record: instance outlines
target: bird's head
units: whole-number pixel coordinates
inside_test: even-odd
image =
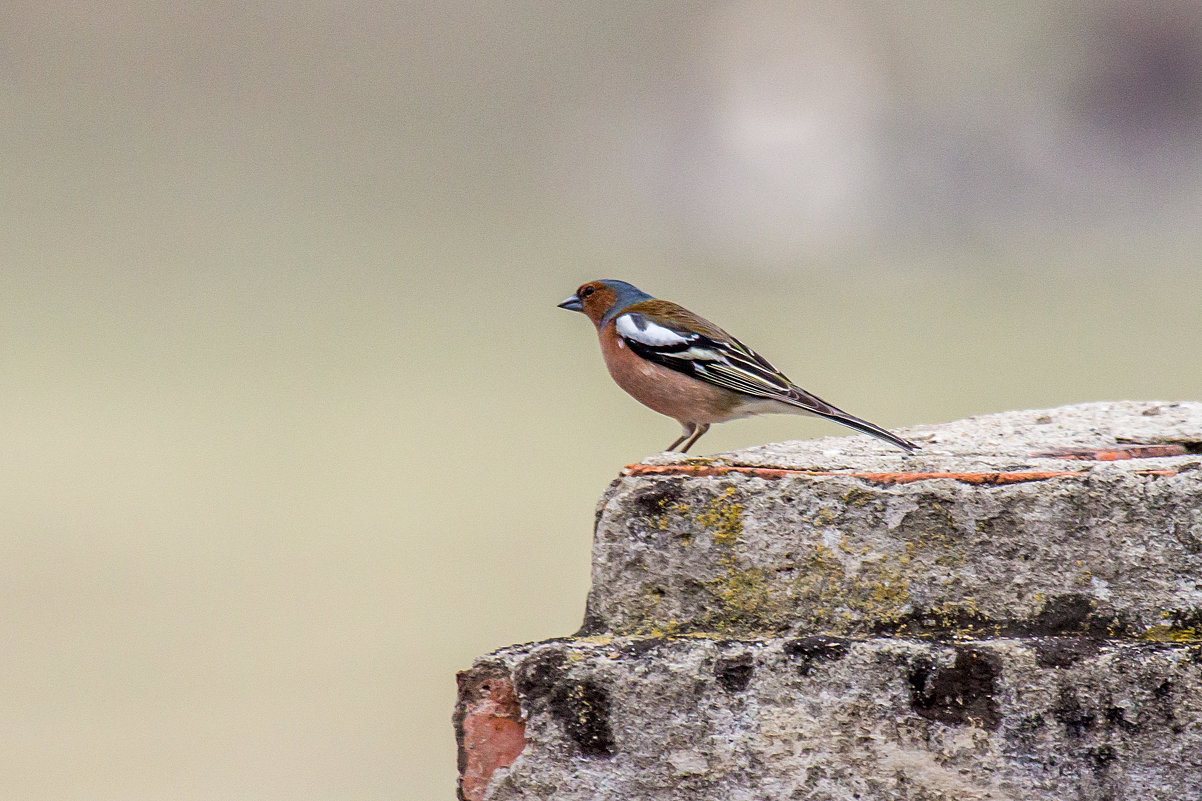
[[[584,313],[600,328],[634,304],[653,297],[630,284],[619,280],[605,279],[585,283],[578,288],[575,293],[557,305],[561,308]]]

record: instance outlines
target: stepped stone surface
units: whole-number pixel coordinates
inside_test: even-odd
[[[600,500],[594,542],[592,584],[583,628],[575,637],[502,649],[461,674],[455,721],[460,750],[460,798],[471,799],[1149,799],[1202,799],[1202,403],[1121,402],[997,414],[898,432],[924,446],[909,457],[865,436],[779,444],[701,459],[664,454],[627,467]]]

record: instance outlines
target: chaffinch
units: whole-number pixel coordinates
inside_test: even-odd
[[[713,424],[765,413],[813,414],[879,438],[911,454],[918,446],[876,425],[853,416],[798,387],[768,361],[712,323],[673,302],[654,298],[625,281],[599,280],[581,285],[574,294],[557,305],[561,308],[586,314],[596,326],[605,363],[615,383],[644,405],[681,423],[683,434],[666,449],[686,452]]]

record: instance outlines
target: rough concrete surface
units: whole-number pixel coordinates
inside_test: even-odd
[[[826,441],[769,446],[701,460],[656,458],[632,467],[608,489],[599,507],[585,633],[660,634],[711,632],[726,636],[917,633],[947,630],[970,636],[1080,634],[1171,638],[1202,629],[1202,455],[1202,404],[1085,404],[1047,411],[1013,412],[902,432],[928,444],[917,456],[906,456],[865,437],[845,438],[836,452]],[[1098,461],[1081,458],[1090,448],[1116,457],[1118,447],[1174,444],[1180,455]],[[1033,457],[1028,454],[1058,450],[1075,458]]]
[[[945,644],[886,638],[857,641],[815,638],[732,641],[602,638],[594,642],[564,641],[516,647],[499,652],[475,669],[508,672],[527,718],[525,751],[512,764],[497,771],[487,797],[494,800],[677,799],[945,799],[949,801],[1062,799],[1202,799],[1202,644],[1125,644],[1040,638]]]
[[[998,414],[900,431],[925,447],[910,457],[866,437],[771,445],[700,460],[664,454],[627,467],[600,500],[594,541],[593,579],[583,628],[576,637],[503,649],[461,674],[457,727],[462,799],[1154,799],[1202,798],[1202,403],[1122,402]]]

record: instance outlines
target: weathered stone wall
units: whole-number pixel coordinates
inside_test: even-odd
[[[456,726],[460,745],[461,797],[474,799],[1202,799],[1202,403],[1109,403],[993,415],[902,432],[925,447],[908,457],[864,437],[775,445],[704,459],[657,457],[627,468],[602,497],[594,541],[592,585],[583,630],[571,638],[502,649],[461,674]]]

